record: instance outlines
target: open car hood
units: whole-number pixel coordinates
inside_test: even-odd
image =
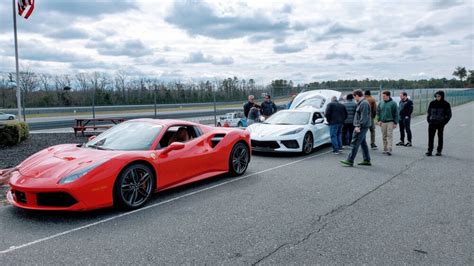
[[[319,109],[323,111],[325,110],[328,103],[331,102],[331,97],[335,96],[339,99],[341,92],[333,90],[312,90],[314,91],[309,91],[298,94],[293,101],[289,109],[296,109],[301,108],[303,104],[306,104],[312,100],[310,99],[320,99],[320,101],[316,100],[310,106],[314,108]]]

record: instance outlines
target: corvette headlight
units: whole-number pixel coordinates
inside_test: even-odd
[[[283,134],[280,135],[282,136],[287,135],[291,135],[299,133],[302,131],[303,131],[304,128],[299,128],[297,129],[283,133]]]
[[[58,183],[61,184],[67,184],[73,182],[81,177],[85,175],[99,166],[103,164],[107,160],[103,160],[90,165],[75,172],[67,176],[62,178]]]

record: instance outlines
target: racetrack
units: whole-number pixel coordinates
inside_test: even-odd
[[[414,147],[394,147],[393,156],[383,155],[380,150],[371,152],[374,166],[347,168],[339,166],[339,161],[347,156],[348,151],[334,156],[328,146],[319,149],[309,156],[255,155],[246,174],[238,178],[223,176],[155,195],[146,207],[133,212],[124,213],[111,209],[85,213],[61,213],[27,212],[11,207],[0,207],[0,264],[133,264],[323,264],[361,263],[376,264],[455,264],[472,265],[473,188],[472,184],[474,137],[473,117],[474,102],[454,108],[453,118],[445,129],[445,148],[442,157],[426,157],[427,127],[424,117],[417,117],[412,122]],[[379,148],[381,140],[379,130],[377,136]],[[394,136],[394,144],[399,135],[397,130]],[[360,153],[356,160],[361,160]]]

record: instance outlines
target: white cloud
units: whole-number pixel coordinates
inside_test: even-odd
[[[28,20],[19,17],[18,24],[20,63],[29,66],[34,72],[73,73],[80,71],[101,71],[112,73],[123,67],[130,75],[143,75],[170,80],[182,80],[232,76],[266,82],[279,78],[308,82],[314,80],[380,78],[385,77],[411,79],[421,72],[427,77],[450,77],[455,67],[459,65],[474,70],[473,55],[474,38],[472,16],[474,9],[471,1],[355,1],[307,0],[279,1],[175,0],[161,1],[157,10],[157,2],[148,0],[122,1],[105,0],[97,1],[91,0],[71,1],[50,0],[36,2],[37,8]],[[0,71],[14,71],[14,53],[12,36],[11,1],[0,1]],[[66,8],[66,2],[71,2],[72,8]]]

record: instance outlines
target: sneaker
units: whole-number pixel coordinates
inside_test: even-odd
[[[427,156],[432,156],[432,152],[429,152],[429,151],[424,154]]]
[[[343,166],[347,166],[352,167],[353,165],[353,161],[347,160],[341,160],[340,162]]]
[[[402,141],[400,141],[400,142],[395,145],[397,146],[405,146],[405,143]]]
[[[442,156],[442,153],[440,152],[438,152],[434,155],[438,156]]]
[[[392,154],[392,153],[388,151],[385,153],[389,156],[393,155]]]
[[[410,142],[408,142],[404,145],[407,147],[412,147],[412,143]]]
[[[386,154],[387,154],[387,151],[384,151],[381,153]]]
[[[340,151],[333,151],[332,153],[336,155],[340,154]]]
[[[374,150],[378,149],[376,148],[378,147],[374,144],[371,144],[371,148]]]
[[[359,163],[358,164],[358,165],[367,166],[371,166],[372,165],[370,161],[365,160]]]

